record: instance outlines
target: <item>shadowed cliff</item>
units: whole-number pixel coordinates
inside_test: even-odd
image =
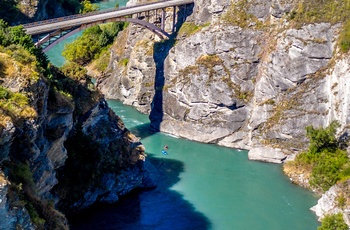
[[[95,229],[129,229],[133,230],[152,229],[169,229],[170,225],[172,230],[195,229],[211,229],[211,222],[201,213],[195,210],[192,204],[185,200],[182,195],[175,191],[170,189],[175,184],[180,180],[179,175],[184,169],[183,163],[179,161],[165,158],[156,158],[151,156],[154,154],[148,153],[146,167],[157,184],[157,188],[153,190],[139,192],[135,192],[121,199],[117,205],[109,206],[97,206],[93,207],[81,215],[77,216],[73,216],[69,218],[72,230]]]

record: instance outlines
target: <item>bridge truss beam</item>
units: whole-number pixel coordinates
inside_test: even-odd
[[[162,39],[164,39],[164,35],[166,37],[170,37],[170,34],[168,33],[164,30],[151,23],[135,18],[118,18],[114,19],[110,19],[82,25],[79,27],[75,27],[73,30],[72,28],[66,29],[70,32],[64,33],[67,30],[57,30],[47,35],[39,40],[35,44],[38,48],[38,46],[42,46],[43,50],[43,52],[46,52],[62,41],[75,34],[90,27],[104,23],[111,22],[116,22],[121,21],[128,22],[140,25],[151,31],[161,38]]]
[[[171,35],[165,31],[165,24],[167,13],[166,8],[172,7],[172,16],[173,16],[171,32],[174,33],[176,30],[177,12],[177,8],[182,5],[174,5],[172,6],[167,6],[164,8],[160,8],[152,10],[142,11],[135,13],[128,16],[118,17],[111,18],[111,17],[90,22],[86,22],[82,24],[69,26],[69,24],[65,26],[60,26],[60,28],[52,32],[50,32],[40,39],[39,38],[35,44],[39,46],[43,47],[43,51],[46,52],[60,42],[84,29],[92,26],[109,22],[113,22],[122,21],[128,22],[140,25],[156,34],[162,39],[165,37],[169,37]],[[186,3],[182,6],[184,6],[186,12],[186,5],[191,3]],[[45,20],[45,23],[38,22],[35,24],[43,24],[47,23]],[[41,35],[37,32],[30,32],[34,34]],[[29,25],[24,28],[28,28],[33,25]],[[151,23],[150,21],[151,17],[153,19]],[[79,16],[80,18],[83,16]],[[57,19],[53,19],[54,21]]]

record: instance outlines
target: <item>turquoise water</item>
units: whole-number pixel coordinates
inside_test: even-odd
[[[309,208],[317,203],[317,199],[310,192],[291,184],[287,177],[282,173],[281,165],[269,164],[258,162],[248,161],[246,151],[240,151],[213,145],[203,144],[182,139],[159,133],[149,132],[149,121],[147,116],[138,112],[134,108],[123,105],[117,101],[108,101],[109,105],[124,121],[127,127],[140,138],[146,149],[148,156],[145,164],[157,184],[157,189],[130,194],[116,205],[100,207],[95,207],[87,213],[78,218],[70,220],[72,229],[125,229],[138,230],[142,229],[173,230],[179,229],[248,230],[315,230],[319,224],[316,217]],[[52,63],[58,66],[62,66],[65,60],[61,55],[64,45],[76,39],[77,35],[55,47],[47,53]],[[98,3],[101,9],[113,7],[118,3],[123,6],[127,1],[113,0]],[[165,144],[169,146],[168,155],[164,155],[160,152]]]
[[[157,181],[159,187],[155,190],[144,192],[138,195],[136,208],[128,213],[138,216],[133,221],[125,223],[128,216],[123,216],[119,208],[109,209],[107,213],[100,210],[92,215],[88,221],[78,222],[74,229],[83,229],[87,226],[91,226],[102,221],[106,223],[111,223],[107,229],[205,229],[228,230],[232,229],[243,230],[247,229],[262,230],[298,230],[314,230],[319,225],[314,214],[308,209],[318,202],[312,193],[290,183],[289,179],[283,174],[280,165],[251,161],[247,160],[247,152],[218,146],[194,142],[159,133],[153,133],[149,131],[149,121],[147,116],[139,113],[132,107],[126,106],[117,101],[109,100],[109,105],[124,121],[127,127],[140,138],[146,149],[148,156],[147,160],[156,165],[153,174]],[[169,146],[168,155],[160,154],[164,144]],[[178,220],[183,222],[181,227],[176,228]],[[129,204],[127,202],[121,206],[122,211]],[[114,223],[116,216],[120,223]]]

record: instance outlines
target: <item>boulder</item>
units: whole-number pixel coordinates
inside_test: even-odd
[[[249,149],[248,156],[249,160],[256,160],[265,162],[278,163],[283,163],[283,162],[287,157],[288,156],[281,151],[283,150],[266,147],[257,147],[250,150]]]

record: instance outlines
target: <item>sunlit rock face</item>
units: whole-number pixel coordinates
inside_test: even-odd
[[[112,58],[106,72],[98,81],[98,86],[107,97],[121,100],[126,104],[135,106],[140,112],[149,113],[152,127],[161,131],[201,142],[214,143],[229,147],[250,149],[264,146],[287,149],[286,154],[297,152],[305,148],[305,125],[324,126],[333,118],[342,117],[343,127],[349,112],[333,109],[334,105],[331,101],[335,94],[329,94],[335,87],[331,88],[325,68],[332,70],[330,63],[335,51],[335,44],[340,26],[323,23],[308,25],[295,29],[289,27],[283,16],[294,7],[293,1],[257,1],[247,7],[247,12],[258,20],[245,26],[229,24],[227,18],[232,9],[233,2],[227,1],[197,1],[193,8],[187,7],[187,20],[183,27],[192,28],[192,32],[177,30],[176,37],[163,41],[146,29],[133,25],[121,33],[111,50]],[[171,28],[172,17],[169,9],[166,24]],[[263,29],[259,24],[269,23],[269,29]],[[333,79],[331,84],[336,85],[338,80]]]

